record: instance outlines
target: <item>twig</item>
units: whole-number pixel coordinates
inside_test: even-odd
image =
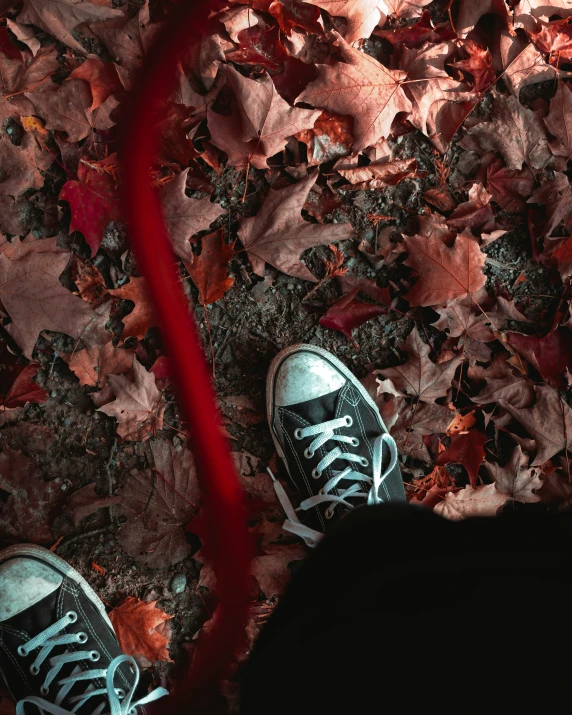
[[[111,525],[96,529],[80,534],[62,542],[56,547],[59,549],[66,547],[78,541],[103,533],[110,531],[112,527]]]

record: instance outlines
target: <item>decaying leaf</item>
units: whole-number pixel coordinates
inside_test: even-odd
[[[170,639],[158,632],[157,628],[173,617],[160,610],[156,606],[157,601],[146,602],[134,597],[127,597],[124,602],[110,612],[109,616],[123,653],[132,656],[142,656],[152,663],[159,661],[171,661],[167,648]]]

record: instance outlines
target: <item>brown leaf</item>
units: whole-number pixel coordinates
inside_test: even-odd
[[[185,169],[161,189],[160,195],[164,219],[176,254],[182,260],[192,262],[194,256],[189,241],[196,234],[208,228],[225,211],[219,204],[211,202],[208,198],[196,199],[187,197],[185,192],[187,176],[190,169]]]
[[[398,112],[411,112],[411,104],[400,85],[407,76],[400,70],[389,70],[372,57],[351,47],[335,32],[336,44],[345,62],[337,62],[332,65],[318,64],[319,75],[297,98],[297,102],[305,102],[339,114],[351,114],[354,119],[354,154],[374,144],[381,138],[389,135],[392,122]]]
[[[409,255],[405,263],[411,267],[419,274],[419,278],[411,290],[405,296],[412,306],[422,306],[445,305],[474,294],[484,286],[486,278],[483,272],[486,258],[475,240],[459,235],[451,249],[442,243],[420,235],[403,238]]]
[[[546,63],[543,57],[533,44],[528,44],[506,68],[502,76],[503,80],[518,100],[521,90],[526,86],[544,81],[556,81],[558,77],[558,73],[553,67]]]
[[[101,106],[111,95],[123,91],[123,87],[116,70],[116,66],[111,62],[103,62],[95,57],[89,57],[80,65],[71,72],[68,79],[76,78],[86,81],[90,86],[92,97],[92,102],[91,109],[94,110]]]
[[[434,308],[442,316],[434,325],[441,330],[449,330],[450,337],[461,338],[456,345],[473,361],[477,360],[482,361],[487,359],[490,352],[482,343],[492,342],[495,338],[488,316],[476,308],[472,301],[465,299],[455,302],[444,308]]]
[[[550,148],[554,155],[564,157],[568,160],[572,154],[572,91],[567,84],[559,80],[556,94],[550,101],[550,111],[548,115],[544,120],[546,126],[555,139],[550,142]]]
[[[213,144],[227,153],[230,165],[238,167],[250,164],[259,169],[268,168],[267,159],[282,150],[286,145],[288,138],[299,132],[312,127],[320,115],[320,111],[291,107],[278,93],[270,77],[265,73],[258,81],[244,77],[230,65],[224,65],[221,70],[229,86],[233,91],[236,102],[233,106],[233,114],[229,117],[216,113],[209,107],[207,112],[208,124]]]
[[[282,593],[290,579],[290,571],[287,566],[293,561],[302,561],[307,554],[307,549],[298,543],[290,544],[281,544],[284,534],[280,522],[270,522],[265,518],[251,531],[260,542],[260,553],[255,556],[251,563],[251,570],[266,598],[270,599]]]
[[[561,223],[568,225],[572,222],[572,185],[565,173],[559,172],[554,172],[554,179],[546,181],[538,188],[534,191],[527,202],[546,206],[546,222],[543,228],[544,233],[549,236],[559,227]]]
[[[467,54],[469,58],[450,64],[457,68],[472,75],[474,79],[474,84],[473,88],[475,92],[482,93],[488,89],[496,80],[496,72],[492,64],[492,57],[490,51],[486,48],[471,40],[467,39],[461,46]]]
[[[504,210],[510,212],[524,212],[526,208],[525,198],[529,197],[535,186],[535,180],[531,171],[526,167],[521,170],[509,170],[504,167],[502,160],[496,158],[487,168],[487,189],[492,195],[492,199]]]
[[[95,481],[81,488],[73,493],[66,507],[66,512],[73,522],[76,528],[82,520],[102,508],[106,508],[120,503],[120,496],[115,496],[101,497],[94,491]]]
[[[171,661],[167,647],[170,640],[156,630],[172,617],[156,607],[157,601],[145,602],[133,597],[128,597],[122,604],[111,611],[109,615],[111,621],[121,649],[124,654],[132,656],[142,656],[152,663],[160,661]]]
[[[572,16],[572,9],[568,2],[563,2],[563,0],[522,0],[516,5],[515,10],[516,19],[521,22],[527,27],[531,24],[529,16],[547,21],[554,15],[564,18]]]
[[[534,112],[520,104],[515,96],[506,97],[495,93],[494,100],[492,121],[479,123],[467,132],[466,139],[462,141],[471,149],[475,145],[481,149],[488,151],[499,151],[504,158],[507,168],[513,170],[520,170],[525,164],[531,169],[542,169],[550,162],[552,155],[549,149],[544,126],[542,122]]]
[[[499,491],[506,493],[514,500],[524,503],[532,503],[540,501],[541,497],[533,491],[541,489],[543,482],[540,476],[543,472],[537,468],[527,468],[528,462],[528,457],[522,453],[521,447],[517,446],[514,450],[510,459],[504,467],[494,463],[486,463],[486,468],[490,475],[494,479]]]
[[[362,325],[369,320],[387,312],[385,308],[360,301],[356,297],[359,290],[360,289],[356,288],[334,303],[320,319],[319,323],[324,327],[341,331],[351,342],[352,338],[352,330]]]
[[[116,399],[97,410],[117,419],[118,424],[117,433],[122,440],[131,440],[144,441],[162,429],[165,407],[161,392],[157,389],[154,375],[148,371],[135,359],[133,365],[134,381],[122,375],[108,375],[108,381]]]
[[[490,202],[491,196],[481,184],[475,182],[469,190],[469,200],[458,205],[452,214],[447,220],[447,224],[461,231],[468,228],[484,231],[491,230],[495,227],[494,216]]]
[[[144,338],[149,328],[155,326],[156,322],[153,305],[148,292],[147,283],[144,277],[132,277],[129,282],[118,289],[109,290],[110,294],[123,300],[129,300],[135,303],[134,310],[122,319],[125,327],[122,336],[122,343],[128,338],[133,336],[139,339]]]
[[[307,3],[324,9],[332,16],[346,17],[348,25],[345,39],[350,44],[364,38],[369,38],[375,28],[384,24],[387,16],[390,12],[391,1],[387,3],[383,0],[306,0]],[[396,0],[394,4],[401,6],[409,4]],[[426,4],[431,0],[419,0],[418,5]]]
[[[307,178],[283,189],[269,191],[257,215],[251,218],[241,219],[238,235],[247,252],[255,273],[264,276],[264,263],[268,262],[283,273],[306,280],[316,282],[315,276],[301,263],[299,256],[302,251],[312,246],[328,244],[349,238],[353,235],[353,229],[350,223],[321,225],[308,223],[302,219],[300,213],[309,192],[317,179],[318,173],[316,169]]]
[[[0,394],[0,404],[7,409],[12,409],[18,407],[22,407],[29,403],[41,403],[46,402],[48,395],[34,380],[40,368],[39,363],[31,363],[25,366],[18,365],[6,370],[0,370],[0,389],[3,394]]]
[[[445,451],[441,452],[435,462],[436,466],[445,466],[452,463],[459,463],[464,466],[469,476],[470,482],[473,487],[477,486],[479,468],[485,457],[484,445],[488,440],[487,436],[474,430],[463,434],[459,434],[451,436],[451,444]]]
[[[572,410],[556,391],[547,386],[534,386],[533,390],[537,400],[532,407],[522,408],[507,399],[498,399],[498,403],[505,409],[523,426],[536,441],[538,452],[531,466],[537,466],[542,464],[559,452],[572,447]]]
[[[450,520],[460,520],[471,517],[495,516],[502,505],[509,499],[508,495],[497,490],[494,484],[475,487],[469,486],[457,492],[446,494],[444,499],[434,507],[434,512]]]
[[[398,448],[401,453],[429,464],[432,460],[425,443],[425,438],[429,435],[445,433],[453,414],[447,407],[433,403],[417,402],[401,410],[397,420],[391,431],[392,435],[396,441]],[[391,382],[387,380],[383,382]]]
[[[296,138],[307,145],[308,166],[316,166],[349,154],[353,141],[352,131],[353,127],[353,121],[351,117],[322,112],[312,127],[297,133]]]
[[[96,386],[102,390],[107,384],[107,376],[125,374],[133,367],[134,355],[133,350],[115,348],[111,341],[102,346],[98,345],[74,352],[68,355],[60,353],[60,357],[65,361],[80,381],[80,385]]]
[[[406,340],[403,347],[408,356],[408,361],[403,365],[396,367],[382,369],[376,372],[391,380],[395,386],[402,394],[415,397],[424,402],[433,402],[437,399],[445,396],[451,385],[456,370],[463,359],[460,355],[445,363],[434,363],[429,359],[430,347],[423,342],[416,326]]]
[[[61,332],[76,338],[83,338],[92,344],[88,331],[101,323],[102,319],[89,305],[63,287],[57,280],[69,261],[69,254],[58,251],[55,246],[56,239],[46,239],[31,243],[27,253],[18,260],[11,260],[5,255],[0,255],[0,295],[4,308],[13,321],[5,328],[30,360],[39,333],[43,330]],[[99,333],[96,338],[101,340]]]
[[[464,37],[470,32],[485,14],[492,14],[499,18],[505,26],[509,25],[510,19],[508,9],[504,0],[479,0],[479,2],[474,2],[471,0],[461,0],[459,7],[458,14],[455,20],[454,26],[457,33],[460,37]]]
[[[93,265],[90,261],[80,259],[76,254],[72,259],[72,275],[74,283],[77,285],[79,294],[83,300],[89,304],[92,308],[97,308],[110,299],[108,291],[103,278],[97,267]]]
[[[199,300],[204,305],[209,305],[219,300],[230,288],[234,282],[234,278],[228,276],[229,263],[234,254],[234,243],[230,244],[226,243],[224,229],[218,230],[202,238],[202,249],[199,256],[194,256],[192,263],[186,263],[186,268],[199,292]]]
[[[355,190],[365,190],[380,189],[389,186],[394,186],[406,179],[418,177],[424,173],[418,171],[417,160],[413,159],[373,162],[366,166],[347,169],[337,169],[338,173],[348,180],[352,186],[343,188]]]
[[[143,471],[133,470],[120,493],[122,511],[127,518],[127,522],[119,529],[118,540],[125,551],[139,562],[153,568],[159,568],[179,562],[191,553],[191,548],[187,541],[182,527],[194,518],[199,510],[201,494],[192,453],[187,448],[177,448],[167,441],[153,441],[150,446],[154,469]]]
[[[32,133],[25,133],[20,145],[15,147],[5,135],[0,138],[0,194],[17,197],[25,191],[32,188],[37,189],[41,188],[45,182],[42,173],[54,162],[51,154],[39,147]]]

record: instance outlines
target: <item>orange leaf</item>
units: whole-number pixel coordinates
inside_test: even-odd
[[[171,661],[167,648],[169,638],[159,633],[156,629],[172,617],[154,606],[157,601],[145,602],[135,597],[128,597],[121,605],[111,611],[109,615],[123,653],[133,656],[143,656],[152,662],[161,661]]]

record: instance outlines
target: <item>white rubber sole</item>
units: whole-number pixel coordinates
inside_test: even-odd
[[[85,595],[92,603],[93,603],[114,633],[114,630],[103,603],[96,593],[84,578],[72,567],[63,559],[47,549],[33,544],[22,544],[8,547],[0,552],[0,564],[10,558],[20,557],[21,558],[31,557],[47,564],[78,585]]]
[[[267,417],[272,438],[278,454],[285,464],[288,471],[288,467],[283,450],[273,428],[274,400],[274,385],[276,374],[280,365],[286,357],[301,350],[311,352],[327,360],[335,366],[352,384],[371,408],[376,416],[381,427],[385,432],[389,432],[381,417],[377,406],[361,383],[341,361],[328,351],[320,347],[308,344],[295,344],[284,349],[273,358],[268,372],[266,384],[266,395]]]

